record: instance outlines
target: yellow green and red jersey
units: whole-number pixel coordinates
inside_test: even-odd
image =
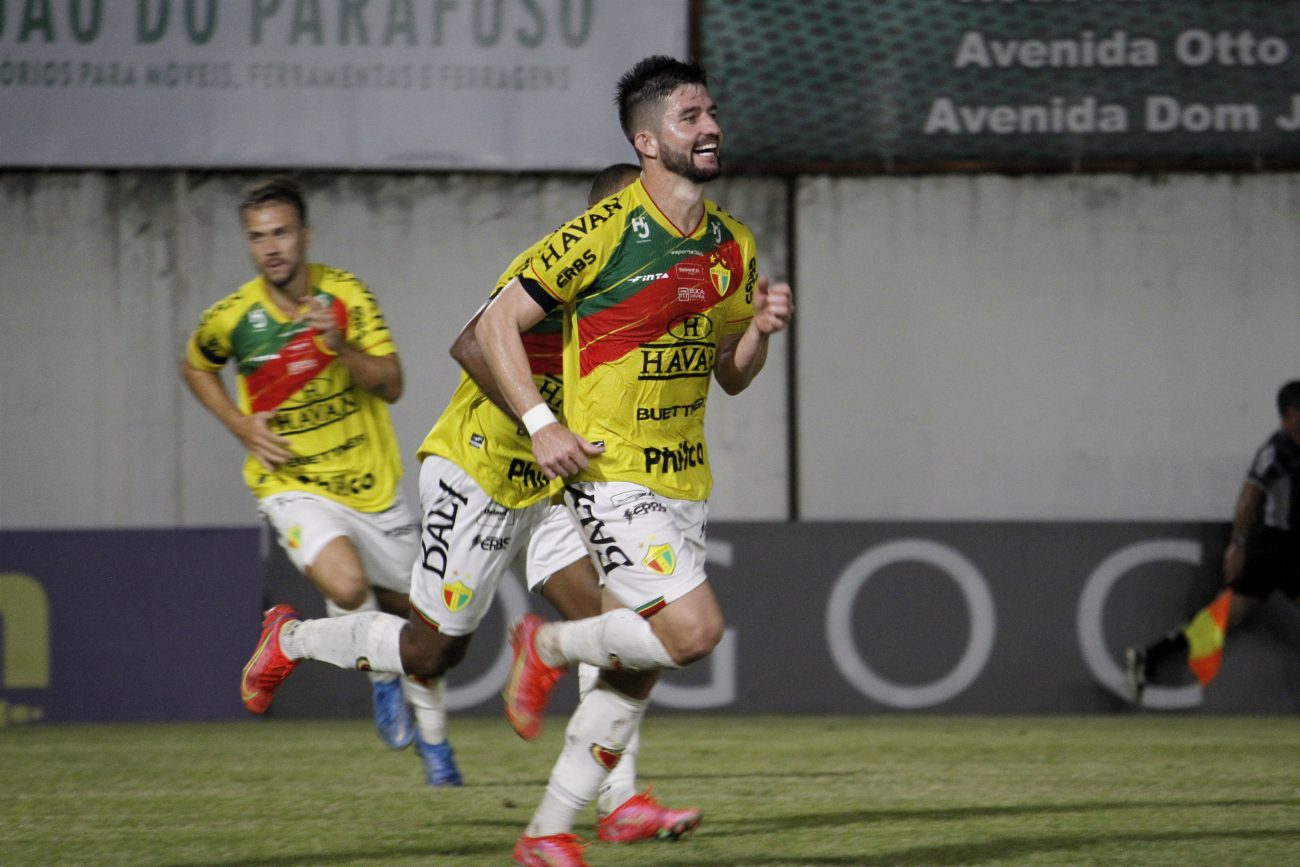
[[[467,473],[496,502],[513,509],[522,508],[548,496],[560,483],[550,483],[536,465],[527,432],[489,399],[467,374],[462,371],[459,384],[448,405],[419,447],[419,460],[435,454],[450,460]],[[535,384],[554,412],[560,413],[561,393],[563,320],[557,309],[522,336]],[[502,275],[492,293],[493,297],[525,270],[536,249],[536,244],[518,255]]]
[[[379,512],[392,506],[402,472],[400,457],[386,402],[355,384],[347,368],[325,348],[316,331],[283,312],[270,296],[261,275],[206,310],[187,344],[187,361],[197,369],[216,372],[232,359],[235,367],[239,408],[246,413],[273,411],[272,431],[288,438],[295,458],[271,473],[250,454],[244,464],[244,480],[257,498],[295,490],[316,493],[362,511]],[[313,303],[329,305],[353,347],[372,355],[387,356],[397,351],[377,301],[364,283],[348,272],[313,263],[309,267]]]
[[[708,498],[712,483],[704,437],[705,407],[720,338],[742,332],[750,322],[757,269],[754,237],[746,227],[709,200],[699,225],[682,231],[660,212],[639,180],[554,231],[533,250],[521,276],[523,285],[544,308],[564,311],[563,420],[573,431],[606,447],[574,481],[634,481],[672,499],[701,500]]]

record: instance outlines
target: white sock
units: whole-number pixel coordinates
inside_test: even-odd
[[[427,680],[406,675],[402,681],[403,693],[407,701],[412,707],[420,739],[427,744],[437,744],[447,740],[447,720],[445,690],[445,684],[442,678]]]
[[[579,699],[584,698],[597,684],[601,671],[598,667],[584,662],[579,664],[577,673],[578,679]]]
[[[528,836],[546,836],[571,832],[576,817],[596,796],[613,763],[618,762],[646,709],[647,701],[633,699],[603,685],[599,685],[581,700],[566,729],[565,745],[552,771],[545,794],[525,832]]]
[[[679,668],[646,620],[630,609],[619,608],[598,616],[574,621],[549,623],[537,632],[537,647],[543,662],[553,666],[561,667],[583,662],[602,668],[611,667],[615,661],[622,668],[635,671]]]
[[[608,815],[634,795],[638,793],[636,761],[640,745],[640,724],[644,716],[637,718],[635,727],[619,761],[598,788],[597,811],[600,816]]]
[[[280,641],[283,652],[292,659],[316,659],[347,669],[357,668],[396,674],[403,674],[399,645],[400,633],[406,622],[403,618],[382,612],[374,611],[337,617],[288,622],[281,630]]]
[[[600,816],[607,815],[638,792],[636,762],[640,744],[640,718],[620,760],[599,787],[597,799],[597,811]],[[578,667],[579,695],[583,699],[596,685],[600,675],[600,669],[586,663],[580,663]]]
[[[327,597],[325,601],[325,607],[328,618],[336,618],[364,612],[380,610],[376,595],[372,589],[367,591],[367,596],[360,606],[351,610],[343,608]],[[371,670],[366,672],[371,684],[393,681],[398,675],[393,673]]]

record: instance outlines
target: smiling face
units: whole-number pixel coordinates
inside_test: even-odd
[[[284,291],[291,290],[292,284],[305,278],[305,261],[312,231],[303,224],[297,209],[291,204],[279,202],[268,203],[247,208],[242,212],[246,239],[253,264],[269,285]],[[298,293],[288,291],[292,296]]]
[[[646,156],[659,158],[667,170],[695,183],[704,183],[717,177],[721,173],[720,150],[722,131],[716,119],[716,106],[705,87],[697,84],[686,84],[675,89],[664,102],[662,115],[656,131],[643,133],[647,137],[644,143]]]

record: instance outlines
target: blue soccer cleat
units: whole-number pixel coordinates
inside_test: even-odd
[[[463,785],[462,778],[455,761],[453,751],[449,741],[443,741],[432,745],[416,737],[416,747],[423,760],[428,784],[435,787],[454,787]]]
[[[386,745],[394,749],[404,749],[412,743],[415,733],[413,719],[411,710],[404,700],[400,677],[385,681],[372,682],[372,693],[375,725],[379,735]]]

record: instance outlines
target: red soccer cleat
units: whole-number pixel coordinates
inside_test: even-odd
[[[585,845],[581,839],[572,834],[558,834],[538,837],[521,836],[513,852],[514,863],[523,867],[588,867],[581,853]]]
[[[526,740],[535,740],[540,734],[546,708],[555,684],[568,668],[555,668],[543,663],[535,647],[536,631],[546,623],[540,616],[531,613],[523,615],[510,629],[510,640],[514,654],[511,672],[502,693],[507,718],[517,733]]]
[[[599,819],[597,826],[597,839],[606,842],[624,843],[650,839],[675,841],[696,828],[703,817],[699,809],[674,810],[664,807],[655,800],[648,789],[644,793],[634,795],[609,814]]]
[[[263,714],[268,709],[280,684],[290,675],[298,662],[285,656],[280,647],[279,634],[283,625],[290,620],[301,620],[294,607],[287,604],[277,604],[265,612],[259,642],[251,658],[244,668],[241,683],[241,698],[245,706],[253,714]]]

